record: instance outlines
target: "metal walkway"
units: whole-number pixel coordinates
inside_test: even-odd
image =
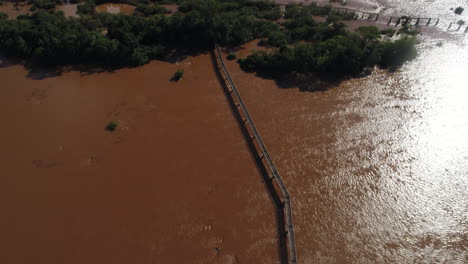
[[[273,192],[273,198],[278,210],[281,211],[279,218],[285,218],[278,221],[284,226],[279,229],[284,231],[279,234],[280,239],[285,239],[287,244],[288,262],[292,264],[297,264],[295,241],[292,217],[291,201],[289,193],[271,158],[263,141],[255,126],[245,105],[243,102],[239,92],[234,83],[224,63],[221,51],[218,44],[215,43],[215,53],[217,68],[222,76],[229,93],[232,98],[237,109],[245,118],[243,121],[250,130],[253,135],[249,140],[256,141],[260,149],[259,162],[263,163],[263,160],[266,161],[268,170],[268,178],[270,191]],[[275,181],[281,192],[281,196],[280,196],[271,182]]]

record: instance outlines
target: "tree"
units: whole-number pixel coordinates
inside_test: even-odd
[[[379,30],[377,27],[373,26],[367,26],[363,27],[359,27],[356,31],[364,42],[366,44],[372,41],[374,41],[380,38],[381,35]]]
[[[382,53],[382,59],[380,63],[383,67],[394,68],[402,65],[405,61],[414,59],[416,57],[417,53],[416,49],[414,45],[415,43],[415,39],[411,37],[405,37],[395,41],[390,41],[386,42],[381,45]]]

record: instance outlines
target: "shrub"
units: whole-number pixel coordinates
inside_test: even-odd
[[[178,69],[174,74],[172,78],[172,80],[176,81],[180,80],[183,76],[184,74],[184,70],[182,69]]]
[[[406,61],[414,59],[416,57],[417,53],[415,46],[415,40],[413,37],[409,37],[405,36],[400,39],[393,42],[387,42],[382,44],[382,59],[380,63],[383,67],[391,68],[395,68],[400,66]]]
[[[112,121],[108,123],[106,127],[106,130],[110,132],[112,132],[116,129],[118,125],[117,122],[113,121]]]
[[[237,58],[236,54],[234,52],[230,52],[227,56],[228,61],[229,60],[233,60]]]
[[[136,11],[144,15],[145,16],[150,16],[158,14],[165,14],[170,13],[170,11],[164,7],[155,5],[153,6],[143,5],[139,5],[136,7]]]
[[[399,34],[402,33],[409,35],[413,35],[412,36],[416,35],[420,33],[420,31],[416,28],[415,27],[408,24],[407,24],[403,26],[402,27],[399,31]]]
[[[268,40],[268,44],[273,45],[271,46],[279,47],[284,46],[288,44],[288,38],[286,34],[280,31],[273,31],[275,32],[271,32],[269,37]]]
[[[33,0],[29,2],[32,3],[34,7],[42,9],[53,9],[57,4],[61,2],[62,1],[56,0]]]
[[[90,14],[94,13],[94,8],[95,6],[86,2],[87,3],[85,3],[81,5],[77,6],[77,12],[79,15],[83,15]]]
[[[464,9],[465,8],[459,7],[457,7],[454,11],[455,14],[460,15],[463,13]]]
[[[391,28],[387,28],[389,29],[384,29],[379,32],[383,35],[387,35],[385,36],[391,37],[395,34],[396,30]]]
[[[261,39],[258,43],[259,46],[266,46],[268,44],[268,40],[266,39]]]

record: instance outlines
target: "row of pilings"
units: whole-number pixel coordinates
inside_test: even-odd
[[[366,20],[375,22],[379,19],[379,15],[378,13],[374,13],[357,10],[348,8],[332,7],[331,7],[333,12],[337,13],[338,14],[352,14],[354,15],[354,19],[359,20]]]
[[[215,48],[212,54],[217,75],[222,85],[227,98],[230,104],[232,111],[238,122],[251,152],[255,160],[269,194],[274,204],[276,213],[277,230],[279,242],[278,248],[281,264],[297,264],[296,249],[292,216],[291,199],[288,191],[278,171],[275,166],[263,141],[234,83],[224,62],[219,46],[215,43]]]
[[[388,23],[387,21],[387,25],[399,26],[401,24],[408,24],[418,26],[437,26],[439,22],[439,18],[425,18],[417,17],[415,18],[406,16],[403,16],[399,17],[390,17]]]
[[[403,16],[398,17],[390,16],[386,24],[389,26],[412,25],[415,26],[430,26],[434,27],[438,25],[440,21],[440,18],[419,17]],[[379,13],[375,13],[369,12],[348,8],[342,7],[338,7],[330,6],[332,12],[339,14],[352,14],[355,16],[353,18],[357,20],[363,20],[367,21],[376,22],[379,20]],[[446,30],[452,32],[464,31],[462,33],[468,33],[468,26],[463,23],[457,22],[458,23],[452,22],[449,24]],[[287,4],[277,4],[285,8],[286,8]]]
[[[447,28],[447,31],[456,32],[461,30],[463,26],[465,26],[465,30],[464,28],[463,33],[468,33],[468,25],[466,25],[463,23],[456,22],[458,23],[451,22]]]

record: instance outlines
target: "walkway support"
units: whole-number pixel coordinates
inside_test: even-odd
[[[345,11],[341,13],[347,14],[348,12],[354,14],[356,20],[367,20],[375,22],[378,20],[379,16],[379,14],[377,13],[372,13],[364,11],[353,9],[341,7],[331,7],[332,11],[336,12],[336,13],[340,14],[341,11]]]
[[[255,153],[262,165],[265,160],[267,166],[261,166],[269,169],[261,172],[266,175],[267,179],[266,183],[277,208],[277,219],[280,226],[279,230],[280,244],[280,248],[285,240],[287,247],[287,256],[281,256],[283,263],[297,264],[296,248],[295,243],[294,230],[292,218],[291,199],[288,191],[272,160],[266,147],[241,97],[239,92],[234,83],[225,64],[218,44],[215,42],[215,47],[214,54],[216,58],[217,69],[223,80],[226,88],[231,90],[226,92],[231,96],[231,103],[238,104],[237,110],[246,118],[243,121],[246,127],[242,131],[250,130],[252,135],[250,140],[256,142],[259,148],[259,153]],[[280,192],[279,194],[273,184],[274,181],[279,188]],[[260,169],[264,170],[265,168]]]
[[[415,26],[436,26],[439,22],[439,18],[433,18],[415,17],[402,16],[400,17],[390,17],[388,23],[387,21],[387,25],[391,25],[394,18],[397,22],[393,25],[391,26],[399,26],[401,22],[402,23],[409,23]],[[431,22],[435,19],[435,23],[431,25]],[[428,21],[425,24],[424,21]]]

